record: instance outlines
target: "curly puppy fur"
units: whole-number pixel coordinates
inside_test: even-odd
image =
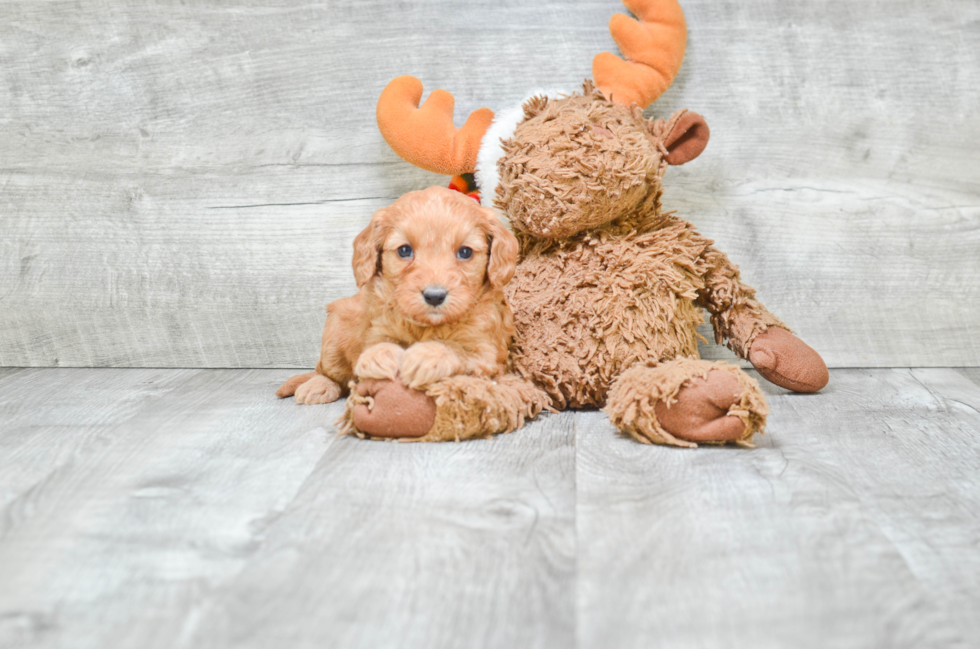
[[[295,395],[299,403],[324,403],[341,398],[354,378],[399,379],[412,388],[422,388],[443,378],[458,375],[495,377],[503,373],[514,329],[512,313],[506,303],[502,289],[515,273],[517,241],[501,224],[492,210],[483,208],[467,196],[440,186],[405,194],[392,205],[378,211],[354,242],[353,267],[359,293],[328,305],[319,361],[315,373],[292,377],[276,392],[279,397]],[[444,300],[436,305],[427,300],[422,291],[445,292]]]

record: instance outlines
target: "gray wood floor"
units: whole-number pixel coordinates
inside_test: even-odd
[[[288,370],[0,369],[0,646],[6,647],[754,647],[977,647],[980,639],[980,369],[836,369],[826,393],[804,397],[770,387],[771,426],[754,449],[706,448],[693,451],[643,446],[617,435],[599,412],[545,416],[513,435],[461,444],[407,445],[336,437],[332,425],[340,406],[300,407],[271,395]]]

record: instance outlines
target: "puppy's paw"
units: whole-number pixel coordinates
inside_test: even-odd
[[[276,393],[276,397],[284,398],[289,397],[294,395],[298,387],[305,383],[315,376],[316,376],[316,372],[309,372],[291,377],[279,387]]]
[[[423,342],[412,345],[405,351],[401,361],[400,375],[402,382],[410,388],[417,389],[440,380],[460,373],[462,369],[462,362],[456,353],[448,347],[438,342]]]
[[[357,377],[363,379],[394,379],[398,376],[400,363],[405,352],[403,348],[393,343],[379,343],[368,348],[360,355],[353,371]]]
[[[335,401],[341,397],[342,393],[341,387],[331,379],[316,373],[314,376],[297,387],[295,391],[295,399],[298,404],[305,405],[311,405],[329,403]]]

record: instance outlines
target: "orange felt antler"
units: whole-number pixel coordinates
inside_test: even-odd
[[[417,78],[406,75],[392,80],[382,92],[377,105],[377,122],[382,135],[394,151],[405,160],[421,168],[438,173],[455,175],[474,171],[481,140],[493,120],[494,112],[487,108],[480,108],[471,114],[462,128],[457,130],[453,123],[454,98],[451,94],[443,90],[434,90],[420,108],[423,85]]]
[[[627,9],[638,17],[639,21],[622,14],[613,15],[609,24],[611,35],[625,57],[625,61],[612,53],[600,53],[593,59],[593,77],[596,85],[608,99],[622,105],[638,104],[642,107],[648,106],[670,86],[681,66],[686,46],[687,30],[683,12],[677,0],[622,0]]]

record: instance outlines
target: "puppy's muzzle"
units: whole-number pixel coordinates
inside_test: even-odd
[[[425,302],[433,307],[437,307],[444,303],[448,292],[446,289],[440,286],[430,286],[425,288],[422,292],[423,297]]]

